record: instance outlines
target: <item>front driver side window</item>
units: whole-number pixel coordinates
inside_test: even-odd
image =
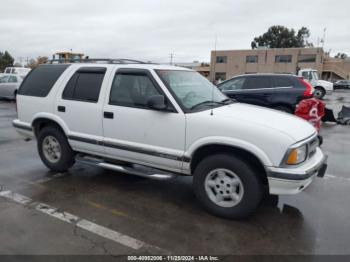
[[[144,108],[148,108],[147,103],[148,99],[152,96],[160,94],[160,93],[155,86],[151,80],[146,74],[142,73],[117,73],[114,79],[111,90],[110,97],[110,104],[133,107]]]
[[[7,83],[9,78],[9,76],[2,76],[4,77],[0,77],[0,83]]]
[[[245,78],[241,77],[243,78],[239,78],[231,80],[228,81],[219,86],[219,89],[222,91],[228,91],[237,90],[241,90],[245,82]]]

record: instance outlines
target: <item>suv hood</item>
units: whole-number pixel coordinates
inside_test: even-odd
[[[267,108],[263,107],[240,103],[235,103],[233,104],[217,108],[214,109],[213,113],[215,118],[224,119],[229,124],[230,121],[238,122],[242,122],[247,121],[254,124],[259,125],[276,130],[287,135],[297,142],[305,139],[315,134],[316,130],[313,126],[303,119],[290,114]]]

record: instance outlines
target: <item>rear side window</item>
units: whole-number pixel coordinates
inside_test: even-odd
[[[292,87],[293,85],[293,84],[292,80],[287,77],[277,76],[272,78],[273,83],[273,87]]]
[[[73,100],[89,102],[97,102],[99,97],[101,86],[106,72],[106,68],[94,68],[88,67],[86,68],[82,68],[75,72],[67,84],[62,94],[62,98],[68,100]]]
[[[219,86],[219,89],[223,91],[241,90],[245,82],[246,78],[242,77],[240,78],[238,78],[227,81]]]
[[[30,72],[22,83],[18,94],[22,95],[40,97],[44,97],[48,95],[53,86],[61,75],[70,65],[62,64],[60,65],[40,65],[34,69]]]
[[[243,86],[243,89],[258,89],[267,88],[271,88],[270,77],[264,76],[256,76],[252,77],[247,77],[247,78]]]

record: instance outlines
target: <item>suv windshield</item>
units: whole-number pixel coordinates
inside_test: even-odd
[[[213,85],[211,83],[198,73],[193,71],[167,70],[156,70],[157,73],[166,86],[169,88],[176,97],[178,101],[185,109],[190,110],[209,107],[215,107],[227,104],[231,101],[223,94]]]

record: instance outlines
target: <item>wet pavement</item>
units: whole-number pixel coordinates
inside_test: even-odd
[[[16,133],[11,125],[12,119],[16,117],[15,103],[0,101],[0,193],[8,190],[30,198],[29,204],[0,197],[0,254],[204,254],[350,254],[350,126],[340,126],[332,124],[324,124],[322,128],[324,139],[323,149],[329,156],[329,166],[325,179],[316,178],[313,184],[303,192],[293,196],[267,197],[254,215],[248,219],[240,221],[225,220],[211,215],[201,209],[193,194],[191,178],[181,177],[167,181],[155,181],[122,174],[98,168],[76,164],[68,173],[58,174],[49,172],[41,162],[37,153],[35,141],[25,142]],[[325,98],[327,106],[339,111],[342,104],[350,105],[350,91],[339,91]],[[43,203],[57,208],[56,216],[37,209],[38,203]],[[60,215],[64,211],[78,217],[75,222],[65,221]],[[78,222],[83,220],[89,221],[95,225],[91,230],[83,229]],[[133,248],[132,243],[143,243],[140,248]],[[98,230],[102,227],[109,231]]]

